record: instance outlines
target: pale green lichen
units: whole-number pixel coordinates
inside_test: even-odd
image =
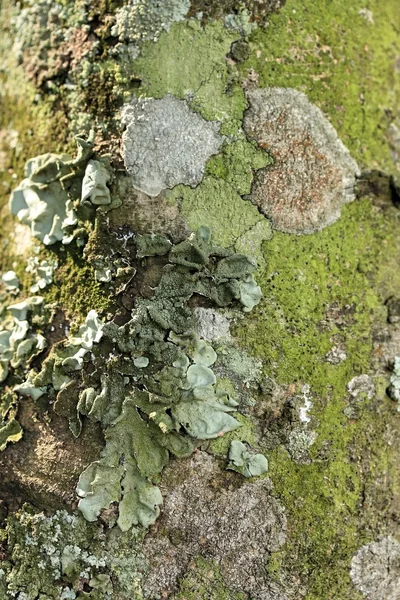
[[[95,205],[104,204],[109,204],[111,201],[107,184],[111,178],[111,174],[104,164],[96,160],[90,160],[93,154],[93,141],[76,137],[78,148],[77,158],[72,159],[67,155],[59,155],[48,153],[28,160],[25,166],[25,178],[11,194],[9,205],[12,214],[16,216],[20,222],[30,226],[32,235],[38,238],[46,245],[51,245],[59,241],[67,244],[71,242],[74,237],[74,230],[78,222],[77,205],[79,201]]]
[[[243,442],[234,439],[231,443],[228,457],[230,462],[226,468],[232,470],[239,472],[245,477],[250,477],[262,475],[268,471],[268,461],[264,455],[257,453],[251,452]]]
[[[36,309],[42,305],[43,299],[38,296],[27,299],[19,303],[7,306],[7,309],[10,315],[5,321],[0,332],[0,381],[4,381],[8,375],[10,367],[17,368],[26,362],[29,357],[35,352],[39,352],[45,348],[46,344],[45,338],[41,334],[32,332],[28,318],[28,313]]]
[[[62,366],[71,368],[75,370],[80,370],[83,366],[83,360],[87,353],[93,348],[93,344],[99,343],[103,335],[103,330],[104,324],[98,317],[96,311],[90,310],[83,325],[80,326],[78,335],[70,338],[66,344],[66,347],[77,347],[79,348],[77,352],[71,356],[64,359],[62,365]]]
[[[111,203],[110,191],[107,185],[111,179],[111,173],[110,169],[107,169],[104,163],[97,160],[89,160],[85,172],[82,183],[81,203],[89,202],[94,205],[107,205]]]
[[[53,282],[53,274],[58,265],[58,261],[56,259],[52,258],[41,260],[36,256],[28,257],[26,272],[31,274],[34,279],[34,283],[30,287],[30,293],[36,293],[45,288]]]
[[[7,271],[7,272],[3,274],[1,278],[7,292],[12,293],[17,293],[19,290],[19,280],[15,272],[13,271]]]

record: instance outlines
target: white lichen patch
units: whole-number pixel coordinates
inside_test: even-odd
[[[309,101],[305,94],[290,88],[267,88],[248,90],[247,95],[250,106],[244,117],[244,128],[249,138],[256,141],[260,147],[272,154],[274,163],[258,171],[255,175],[251,196],[252,202],[258,206],[263,214],[270,218],[275,229],[289,233],[308,234],[318,231],[336,221],[340,215],[341,207],[354,199],[354,187],[359,168],[347,149],[338,136],[336,131],[320,109]]]
[[[307,424],[311,422],[311,419],[309,415],[309,412],[313,405],[311,400],[312,396],[311,395],[310,386],[307,384],[302,387],[302,395],[304,403],[299,410],[299,418],[302,423]]]
[[[400,596],[400,544],[393,536],[386,536],[361,547],[352,559],[350,575],[354,585],[368,600],[397,600]]]
[[[230,330],[230,322],[224,315],[214,309],[210,309],[201,307],[197,307],[194,311],[197,319],[197,333],[203,338],[210,341],[217,340],[223,338],[227,340],[231,339]]]
[[[394,361],[392,374],[390,378],[390,382],[389,393],[390,397],[398,403],[398,411],[400,411],[400,356],[396,356]]]
[[[192,112],[186,102],[168,95],[159,100],[151,99],[133,99],[122,108],[122,121],[126,129],[123,135],[123,153],[126,169],[132,178],[134,187],[150,196],[158,196],[162,191],[182,183],[194,187],[201,181],[207,159],[218,152],[223,140],[219,132],[219,124],[202,118],[199,114]]]
[[[136,56],[138,52],[140,44],[146,40],[157,41],[162,31],[168,31],[172,23],[183,20],[185,17],[190,7],[190,0],[162,0],[162,2],[155,2],[152,0],[130,0],[126,4],[117,11],[115,17],[115,24],[111,31],[112,35],[118,37],[121,42],[125,42],[137,49]]]
[[[355,377],[348,383],[347,388],[352,399],[359,401],[365,399],[371,400],[375,394],[375,386],[374,382],[370,376],[365,374]]]

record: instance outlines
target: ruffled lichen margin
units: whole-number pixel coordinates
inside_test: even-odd
[[[140,94],[162,99],[167,93],[187,100],[204,118],[221,121],[221,134],[229,136],[219,155],[209,161],[203,181],[196,189],[176,188],[158,203],[172,219],[175,241],[205,223],[204,214],[212,217],[216,242],[257,257],[260,268],[258,276],[264,296],[261,306],[230,330],[238,345],[261,364],[260,382],[242,387],[244,395],[249,389],[256,404],[247,406],[240,440],[259,446],[268,456],[274,493],[286,507],[289,529],[287,544],[267,557],[269,578],[282,594],[322,600],[328,588],[337,600],[361,600],[350,579],[351,560],[359,548],[383,535],[399,536],[396,523],[398,490],[398,416],[396,404],[386,396],[390,362],[395,356],[396,325],[386,323],[386,299],[400,295],[397,271],[399,253],[397,209],[393,206],[394,188],[388,177],[398,175],[399,46],[395,24],[400,19],[397,1],[344,3],[338,0],[329,3],[287,1],[277,14],[259,15],[248,2],[249,15],[228,19],[228,28],[223,28],[222,19],[231,9],[207,8],[201,22],[176,22],[160,34],[157,42],[146,40],[134,63],[125,51],[103,58],[111,27],[107,18],[120,7],[113,3],[96,3],[91,14],[68,14],[60,28],[89,26],[85,34],[99,45],[94,58],[87,56],[94,69],[73,72],[75,88],[66,81],[60,63],[54,60],[54,69],[28,73],[30,84],[23,79],[22,68],[8,63],[9,77],[3,70],[2,117],[2,173],[5,203],[28,158],[47,152],[71,152],[72,138],[65,133],[96,125],[99,142],[108,149],[119,145],[115,122],[105,117],[138,88]],[[241,83],[248,85],[295,88],[302,92],[325,113],[363,171],[380,170],[360,182],[357,200],[344,208],[339,222],[309,237],[273,233],[266,220],[242,197],[250,192],[252,169],[263,168],[271,158],[244,138],[239,130],[246,104]],[[57,327],[65,316],[80,325],[91,308],[105,315],[112,305],[105,285],[94,278],[107,240],[92,241],[90,263],[73,247],[58,253],[59,267],[45,300],[57,302],[63,314],[55,315]],[[199,556],[181,580],[176,598],[246,598],[245,592],[228,592],[216,560]],[[11,513],[3,544],[10,567],[36,563],[26,549],[17,555],[16,523],[21,522],[24,536],[28,529],[27,516]],[[3,273],[20,261],[10,218],[5,211],[1,234],[10,241],[1,254]],[[376,388],[373,398],[361,395],[356,403],[346,387],[356,375],[371,375]],[[151,219],[142,208],[133,208],[129,217],[109,214],[113,226],[139,229]],[[298,419],[304,385],[310,385],[312,404],[310,425]],[[93,587],[78,593],[106,598],[108,582],[92,579]],[[217,457],[225,456],[235,432],[210,444]],[[38,38],[28,41],[23,65],[35,64]],[[40,495],[30,498],[39,509],[54,510],[54,503]],[[185,57],[189,77],[182,76],[180,61],[174,61],[174,49]],[[132,194],[127,180],[118,187],[122,201]],[[116,587],[114,572],[128,573],[127,562],[108,570]],[[295,436],[307,442],[301,452],[292,450]],[[96,231],[105,231],[106,217],[97,217]],[[40,592],[54,598],[51,579]],[[168,228],[155,211],[160,234]],[[86,546],[95,529],[76,546]],[[158,76],[158,69],[169,73],[168,81]],[[120,229],[121,247],[128,230]],[[134,598],[134,583],[127,582],[129,592]],[[11,457],[20,442],[4,455]],[[98,447],[86,459],[94,461]],[[23,281],[25,268],[17,267]],[[174,542],[179,547],[179,535],[175,533]],[[56,49],[47,50],[52,59]]]

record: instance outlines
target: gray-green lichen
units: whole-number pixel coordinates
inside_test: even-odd
[[[245,477],[250,477],[262,475],[268,471],[268,462],[265,456],[261,454],[249,451],[248,447],[243,442],[236,440],[232,440],[228,456],[230,462],[227,467],[228,469],[236,471],[240,473]]]
[[[47,392],[56,396],[53,410],[69,419],[70,428],[75,436],[80,435],[83,417],[100,422],[104,430],[106,444],[99,460],[92,462],[81,475],[77,488],[80,509],[88,520],[93,521],[113,503],[118,503],[119,512],[117,523],[124,532],[133,525],[149,526],[157,518],[162,500],[160,491],[154,484],[171,454],[179,457],[190,456],[197,440],[213,439],[237,428],[240,424],[232,415],[238,404],[224,385],[219,385],[214,367],[218,357],[213,347],[195,332],[197,325],[196,312],[188,303],[194,295],[201,295],[218,306],[241,306],[244,312],[249,311],[260,301],[261,292],[252,275],[257,266],[252,258],[212,244],[210,229],[203,227],[175,246],[161,236],[139,236],[136,254],[140,256],[161,257],[165,264],[159,282],[150,298],[137,298],[130,320],[121,327],[112,322],[103,323],[92,310],[76,336],[70,337],[50,354],[38,374],[31,370],[25,383],[15,388],[18,392],[38,398]]]
[[[20,440],[23,434],[23,430],[16,417],[17,415],[17,397],[9,388],[5,388],[0,395],[0,452],[4,450],[9,442],[16,442]]]
[[[31,274],[34,281],[30,288],[30,293],[36,293],[44,289],[52,283],[54,272],[58,265],[58,261],[53,258],[39,260],[38,256],[32,256],[28,258],[27,263],[26,272]]]
[[[10,366],[15,369],[25,363],[28,358],[34,353],[43,350],[46,345],[45,339],[41,334],[33,333],[28,318],[28,313],[41,307],[43,301],[42,297],[35,296],[7,307],[9,315],[3,322],[0,332],[0,381],[4,381],[8,375]]]
[[[7,292],[12,293],[18,293],[19,289],[19,280],[15,272],[10,270],[3,274],[1,278]]]
[[[89,161],[86,167],[82,183],[81,203],[89,202],[94,205],[107,205],[111,203],[110,191],[107,185],[111,179],[111,174],[110,169],[107,169],[104,163],[97,160],[89,160]]]
[[[140,44],[147,40],[156,41],[162,31],[167,31],[173,22],[180,21],[184,19],[190,7],[190,0],[164,0],[161,2],[155,2],[151,0],[129,0],[129,2],[117,11],[115,17],[115,24],[110,32],[122,42],[128,43],[130,47],[130,53],[132,57],[138,54],[140,49]]]
[[[30,227],[32,236],[36,237],[46,245],[51,245],[59,241],[67,244],[71,242],[74,236],[74,230],[78,223],[77,205],[81,202],[96,205],[109,204],[111,200],[107,184],[111,178],[111,173],[102,162],[95,160],[90,160],[93,154],[93,143],[76,136],[78,148],[77,158],[72,159],[67,155],[59,155],[48,153],[28,160],[25,166],[25,179],[12,192],[9,205],[12,214],[16,216],[20,222]]]
[[[184,183],[193,187],[201,181],[204,171],[206,160],[213,154],[217,153],[223,139],[219,134],[220,123],[205,120],[199,115],[191,111],[186,101],[168,95],[159,100],[149,99],[134,99],[122,108],[122,121],[126,128],[123,137],[123,152],[126,169],[131,176],[135,188],[151,196],[158,196],[162,190]]]

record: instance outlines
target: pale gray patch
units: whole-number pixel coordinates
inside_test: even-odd
[[[262,148],[270,152],[274,159],[274,163],[256,172],[251,195],[252,202],[260,208],[261,212],[270,218],[275,229],[289,233],[302,234],[309,234],[320,230],[336,221],[340,215],[341,207],[354,199],[355,178],[359,173],[359,168],[347,149],[338,136],[336,131],[320,109],[309,101],[305,94],[290,88],[248,89],[247,94],[250,106],[244,117],[244,128],[249,138],[256,141]]]
[[[326,361],[334,365],[340,364],[342,362],[347,358],[346,352],[341,348],[338,346],[334,346],[326,355]]]
[[[370,24],[375,24],[374,20],[374,16],[372,11],[366,8],[363,8],[359,10],[358,14],[362,17]]]
[[[244,483],[240,486],[228,484],[229,478],[237,475],[223,476],[220,471],[216,459],[199,450],[194,456],[174,466],[174,471],[169,467],[165,471],[161,488],[165,496],[164,508],[159,527],[160,534],[147,535],[144,545],[144,552],[150,566],[144,581],[144,598],[167,598],[177,587],[178,581],[185,573],[191,561],[199,554],[218,563],[222,577],[231,590],[256,594],[252,597],[262,600],[283,599],[287,597],[279,585],[269,580],[266,568],[269,553],[278,550],[286,540],[286,519],[284,509],[272,493],[272,483],[267,479]],[[223,477],[220,485],[215,485],[219,477]],[[167,538],[162,532],[168,532]]]
[[[351,564],[350,576],[356,588],[369,600],[398,600],[400,597],[400,545],[398,541],[391,536],[386,536],[361,547],[352,559]]]
[[[133,99],[122,108],[122,121],[126,129],[123,135],[123,155],[126,168],[132,179],[135,188],[153,197],[159,195],[162,190],[173,187],[181,183],[194,187],[202,180],[206,160],[212,155],[217,153],[224,139],[219,133],[220,123],[205,120],[198,114],[191,111],[186,102],[167,94],[163,99]]]
[[[352,398],[356,400],[361,400],[366,397],[369,400],[373,398],[375,394],[375,385],[371,377],[365,374],[355,377],[348,383],[347,388]]]
[[[197,320],[197,332],[200,337],[209,341],[217,340],[222,338],[227,339],[231,339],[230,330],[230,324],[227,318],[215,310],[206,308],[199,307],[194,309]]]

